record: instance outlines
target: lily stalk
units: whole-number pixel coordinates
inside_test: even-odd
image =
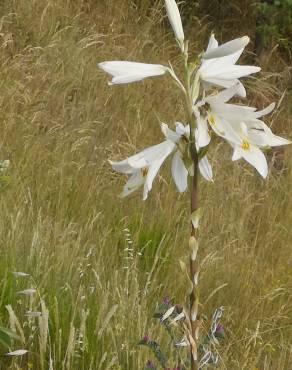
[[[192,78],[194,73],[195,67],[190,66],[188,62],[188,44],[186,43],[183,54],[184,63],[185,85],[185,103],[187,119],[190,129],[190,138],[188,154],[192,163],[192,167],[193,169],[190,178],[190,205],[191,217],[196,214],[199,208],[198,205],[198,173],[199,153],[196,145],[195,132],[197,125],[196,117],[193,112],[193,93],[199,89],[199,78],[198,80],[197,75],[192,83]],[[198,345],[200,322],[200,317],[198,314],[199,298],[199,294],[197,286],[198,282],[198,269],[197,258],[198,245],[196,237],[197,235],[197,228],[194,222],[191,222],[191,235],[189,241],[190,252],[189,263],[189,275],[191,283],[189,295],[189,313],[190,327],[189,340],[191,355],[191,370],[199,370]]]

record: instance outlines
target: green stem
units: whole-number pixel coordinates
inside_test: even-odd
[[[186,108],[189,126],[190,126],[190,133],[189,154],[193,164],[193,175],[191,178],[191,214],[198,209],[198,153],[196,147],[195,139],[196,119],[193,113],[193,103],[192,98],[193,92],[196,86],[192,86],[190,70],[188,64],[188,56],[186,51],[184,57],[186,92]],[[191,335],[195,343],[196,347],[198,347],[196,336],[196,333],[200,325],[200,322],[198,318],[192,319],[192,313],[197,310],[199,297],[196,286],[194,282],[194,277],[197,272],[197,263],[190,257],[190,277],[193,283],[193,288],[189,297],[191,329]],[[192,345],[191,348],[191,370],[199,370],[199,364],[198,359],[194,359],[192,352]],[[191,236],[196,238],[196,230],[192,224],[191,229]],[[195,83],[199,83],[196,80]],[[193,350],[197,352],[194,348]]]

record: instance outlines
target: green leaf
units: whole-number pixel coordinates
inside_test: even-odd
[[[199,227],[199,222],[201,218],[203,213],[203,209],[202,208],[198,208],[197,210],[192,213],[191,218],[192,224],[195,229]]]
[[[0,328],[0,345],[5,346],[3,347],[9,348],[11,345],[11,337],[3,331]]]
[[[21,340],[20,336],[15,333],[11,330],[3,327],[4,326],[0,326],[0,338],[2,338],[2,334],[3,334],[3,338],[6,338],[8,336],[10,339],[10,343],[12,339],[19,340]]]

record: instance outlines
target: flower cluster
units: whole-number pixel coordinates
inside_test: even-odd
[[[206,51],[200,55],[196,64],[188,64],[188,44],[185,39],[182,23],[178,7],[175,0],[164,0],[168,17],[184,59],[187,78],[187,82],[182,82],[175,73],[172,67],[155,64],[149,64],[125,61],[108,61],[99,63],[99,67],[113,77],[110,84],[122,84],[140,81],[146,78],[168,74],[181,89],[191,106],[191,113],[194,119],[194,123],[184,124],[180,122],[176,122],[174,130],[170,129],[167,124],[161,122],[161,130],[164,136],[164,141],[159,144],[150,147],[120,162],[109,161],[115,171],[129,175],[129,179],[124,187],[121,196],[126,196],[143,186],[143,200],[147,199],[148,193],[152,188],[153,181],[165,160],[171,155],[171,173],[178,191],[183,193],[187,188],[188,176],[192,176],[194,171],[192,157],[190,153],[190,146],[194,144],[198,157],[198,166],[201,174],[208,182],[213,180],[212,168],[206,155],[211,139],[211,131],[228,142],[233,149],[232,161],[243,158],[257,170],[264,179],[268,173],[267,162],[262,150],[274,146],[289,144],[289,141],[273,134],[270,129],[260,118],[274,110],[275,104],[270,105],[261,111],[257,111],[256,108],[228,103],[234,96],[245,97],[247,92],[239,79],[260,71],[260,67],[241,65],[236,64],[249,40],[247,36],[232,40],[219,46],[215,36],[211,35]]]

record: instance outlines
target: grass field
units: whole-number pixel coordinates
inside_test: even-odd
[[[169,351],[164,333],[151,318],[157,302],[169,295],[177,303],[184,301],[185,281],[179,269],[179,260],[187,258],[189,194],[178,195],[165,167],[146,202],[142,202],[140,193],[123,200],[118,197],[125,179],[111,171],[108,159],[122,159],[136,151],[161,140],[158,118],[171,124],[177,120],[184,120],[183,107],[168,78],[148,80],[140,84],[113,87],[107,86],[107,77],[97,69],[97,62],[112,59],[122,59],[164,64],[171,60],[177,68],[181,67],[170,30],[162,20],[164,13],[160,2],[117,0],[37,0],[3,0],[0,4],[0,91],[1,159],[10,159],[11,166],[1,179],[0,232],[0,325],[9,327],[21,335],[22,341],[15,341],[11,350],[24,348],[30,351],[26,356],[14,358],[0,357],[0,369],[81,370],[140,370],[151,356],[147,349],[138,347],[137,342],[146,333],[162,342]],[[226,309],[223,322],[227,336],[220,343],[219,351],[222,359],[218,369],[239,370],[292,370],[292,149],[269,154],[270,174],[264,182],[251,167],[242,162],[231,163],[231,150],[219,140],[210,154],[216,178],[214,183],[200,183],[200,199],[205,211],[200,236],[200,259],[205,261],[200,282],[202,309],[209,317],[217,306],[225,305]],[[272,55],[258,76],[247,81],[250,93],[249,104],[261,108],[274,100],[280,107],[267,121],[277,135],[292,138],[292,94],[289,88],[289,67],[276,55]],[[187,28],[195,51],[200,51],[204,46],[211,30],[207,22],[190,21]],[[16,293],[27,288],[38,289],[34,296],[23,296]],[[29,319],[25,316],[26,310],[41,311],[43,316]],[[13,270],[29,273],[30,277],[14,277]],[[1,354],[8,351],[0,347]]]

